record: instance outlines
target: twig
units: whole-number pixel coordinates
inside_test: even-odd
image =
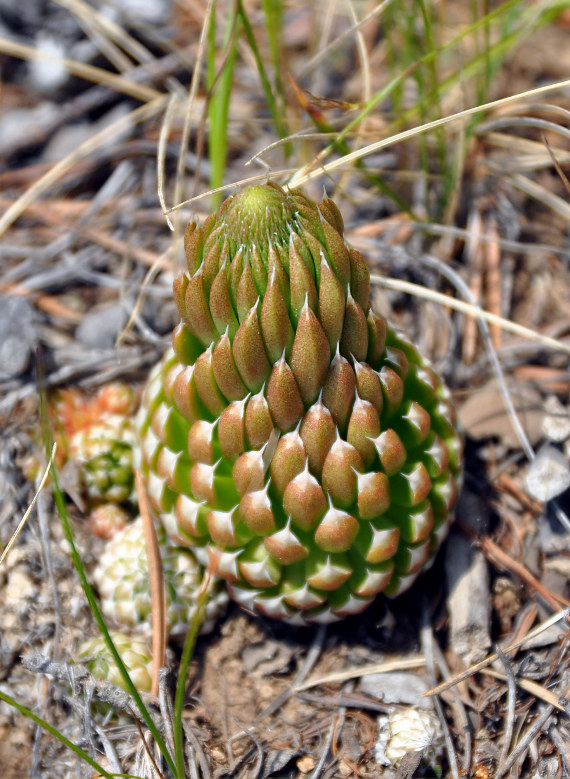
[[[422,697],[431,696],[439,693],[457,684],[490,665],[498,659],[497,653],[493,653],[486,658],[472,665],[467,669],[461,672],[451,679],[441,683],[435,687],[423,693]],[[570,607],[555,613],[522,638],[506,646],[502,647],[502,652],[506,654],[522,646],[528,641],[533,639],[558,622],[562,620],[568,620],[570,617]]]
[[[498,762],[496,773],[496,777],[500,777],[505,771],[505,764],[509,751],[512,739],[515,717],[516,695],[516,685],[515,676],[511,665],[504,654],[497,645],[497,654],[505,669],[507,681],[507,710],[504,728],[503,742]]]
[[[514,678],[517,685],[533,696],[542,700],[547,703],[552,705],[560,711],[566,711],[565,698],[557,695],[535,681],[520,676]],[[500,672],[490,668],[481,669],[481,673],[503,681],[507,681],[507,676]]]
[[[457,690],[453,687],[451,690],[453,696],[454,702],[459,714],[460,724],[463,730],[465,746],[462,762],[462,768],[465,773],[469,772],[471,764],[472,748],[472,730],[465,706]],[[439,669],[441,675],[446,679],[450,679],[450,671],[442,651],[436,641],[433,641],[432,645],[435,661]]]
[[[504,761],[502,770],[502,774],[496,773],[495,779],[500,779],[501,775],[505,775],[510,769],[518,758],[523,755],[532,740],[539,734],[543,732],[545,724],[551,716],[554,710],[554,705],[547,705],[542,712],[534,721],[530,727],[526,730],[517,743],[510,754]]]
[[[423,622],[420,633],[421,646],[426,660],[426,665],[431,685],[436,684],[436,677],[434,660],[433,655],[433,645],[434,641],[428,613],[427,604],[424,603],[423,616]],[[450,771],[454,779],[459,779],[459,773],[457,761],[457,757],[447,722],[439,697],[435,696],[433,699],[434,706],[441,725],[444,736]]]
[[[478,541],[486,557],[495,564],[502,568],[510,571],[520,578],[524,582],[531,587],[555,610],[559,609],[561,606],[566,607],[570,606],[570,601],[560,595],[555,595],[549,590],[521,563],[513,559],[488,537],[484,537]]]
[[[333,718],[324,743],[321,754],[313,772],[311,775],[310,779],[318,779],[322,772],[327,759],[329,756],[337,723],[334,718]],[[339,711],[339,715],[346,710],[342,707]]]

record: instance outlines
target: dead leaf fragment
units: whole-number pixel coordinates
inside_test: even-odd
[[[493,379],[475,392],[460,406],[458,411],[459,421],[468,435],[475,438],[497,437],[510,448],[519,448],[520,444],[504,402],[497,380]],[[515,409],[530,441],[535,445],[542,437],[542,423],[543,415],[541,394],[530,386],[521,385],[521,383],[507,380],[507,386]]]

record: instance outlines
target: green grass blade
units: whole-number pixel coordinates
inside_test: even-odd
[[[5,693],[0,690],[0,699],[17,710],[44,730],[49,733],[78,756],[82,760],[88,764],[106,779],[116,779],[117,776],[126,776],[123,774],[111,774],[96,762],[91,756],[70,740],[49,723]]]
[[[208,35],[208,89],[210,93],[210,99],[208,108],[209,118],[209,155],[211,167],[210,183],[211,189],[216,189],[223,184],[227,158],[227,150],[229,105],[232,93],[233,78],[240,24],[239,17],[232,12],[228,18],[224,42],[226,52],[220,72],[216,71],[216,14],[214,9],[211,17]],[[212,196],[212,207],[217,209],[221,200],[221,193]]]
[[[248,17],[242,0],[238,0],[238,13],[243,24],[245,35],[255,60],[265,97],[275,125],[279,137],[283,138],[288,134],[286,125],[282,117],[282,113],[279,109],[259,50],[251,24]],[[284,153],[288,154],[287,149]]]
[[[417,61],[404,68],[376,93],[370,99],[363,108],[338,134],[335,140],[339,142],[344,140],[357,129],[361,122],[373,112],[379,104],[399,88],[405,80],[413,74],[416,69],[427,63],[433,58],[457,45],[460,41],[499,16],[520,4],[520,0],[508,0],[504,4],[490,12],[488,19],[482,19],[478,20],[436,49],[427,53]],[[332,143],[320,155],[321,162],[335,149]],[[405,115],[406,119],[411,118],[416,110],[415,106]],[[453,75],[454,83],[460,76]],[[440,92],[443,90],[440,84]]]
[[[178,779],[184,779],[183,775],[176,775],[175,765],[166,745],[131,678],[113,642],[98,604],[93,590],[88,580],[82,560],[75,544],[64,495],[59,485],[57,469],[52,461],[50,472],[54,501],[63,526],[65,536],[70,548],[71,557],[92,614],[118,667],[128,692],[134,700],[161,753],[173,774]],[[44,441],[47,452],[51,452],[53,444],[51,433],[47,419],[45,391],[41,390],[40,396]]]
[[[286,101],[285,92],[281,76],[282,68],[282,58],[281,60],[284,4],[282,0],[262,0],[262,4],[266,20],[266,27],[269,44],[271,60],[274,73],[275,90],[277,95],[278,105],[278,114],[280,117],[285,116]]]

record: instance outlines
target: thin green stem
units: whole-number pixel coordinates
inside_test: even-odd
[[[244,28],[245,35],[255,60],[265,97],[276,128],[280,138],[284,138],[288,134],[286,125],[280,112],[260,53],[251,24],[248,17],[242,0],[238,0],[238,13]]]
[[[208,109],[209,117],[209,141],[211,173],[210,178],[210,185],[212,189],[216,189],[223,183],[227,157],[229,104],[231,98],[240,22],[233,5],[232,11],[228,18],[225,34],[224,47],[228,49],[219,74],[216,70],[216,14],[214,9],[212,14],[208,34],[208,56],[207,73],[208,81],[207,85],[211,96]],[[215,209],[219,204],[221,196],[216,194],[212,196],[212,205]]]
[[[207,571],[204,575],[203,584],[196,601],[196,608],[186,635],[179,668],[175,694],[174,711],[174,723],[173,730],[175,759],[179,777],[184,777],[184,747],[183,715],[185,700],[186,686],[189,668],[199,633],[203,623],[205,607],[209,594],[210,577]]]

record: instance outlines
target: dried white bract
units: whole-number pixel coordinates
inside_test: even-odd
[[[542,421],[542,431],[546,438],[554,442],[561,443],[570,437],[570,414],[568,408],[563,405],[555,395],[548,397],[544,404],[545,415]]]
[[[399,764],[404,756],[410,752],[423,752],[422,757],[432,764],[437,762],[443,751],[444,740],[439,720],[433,712],[425,711],[420,711],[413,707],[409,707],[404,709],[394,710],[389,714],[380,716],[377,721],[378,729],[378,738],[375,745],[375,757],[377,762],[382,765],[395,767]]]

